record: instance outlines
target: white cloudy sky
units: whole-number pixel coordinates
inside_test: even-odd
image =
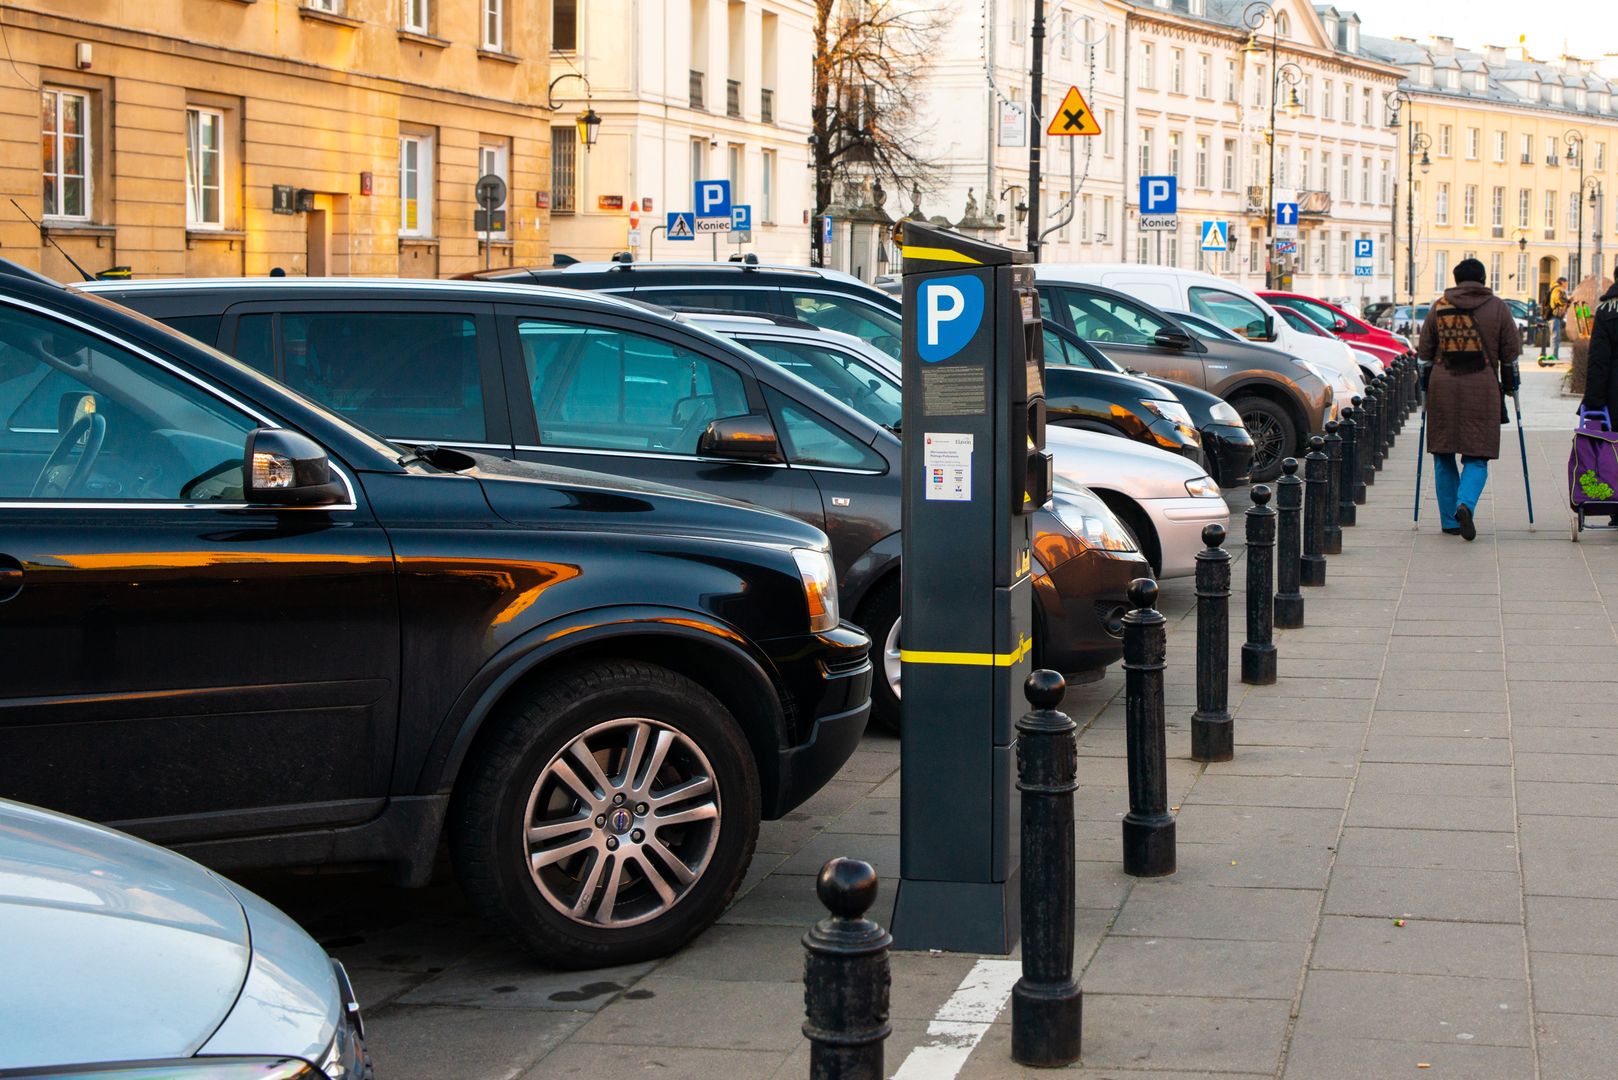
[[[1458,45],[1474,49],[1486,44],[1513,46],[1524,33],[1531,53],[1538,59],[1551,59],[1565,51],[1584,57],[1595,57],[1605,53],[1618,53],[1618,5],[1606,0],[1575,0],[1571,2],[1530,4],[1517,0],[1393,0],[1333,0],[1340,9],[1356,11],[1361,17],[1363,32],[1383,37],[1406,36],[1421,39],[1435,34],[1453,37]]]

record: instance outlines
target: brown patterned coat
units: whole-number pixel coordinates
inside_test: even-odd
[[[1494,459],[1499,457],[1502,410],[1501,367],[1515,363],[1521,351],[1521,337],[1508,306],[1481,283],[1469,282],[1447,289],[1443,297],[1456,308],[1472,312],[1486,361],[1479,370],[1459,371],[1445,362],[1440,343],[1438,305],[1431,310],[1421,329],[1418,352],[1422,364],[1433,364],[1427,391],[1427,451],[1433,453],[1458,453],[1466,457]]]

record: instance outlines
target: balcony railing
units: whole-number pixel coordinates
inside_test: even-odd
[[[1554,240],[1556,236],[1556,230],[1552,227],[1548,227],[1543,230],[1543,239],[1548,241],[1550,240]]]
[[[761,89],[760,118],[762,123],[771,124],[775,123],[775,93],[773,89]]]
[[[705,80],[704,71],[690,70],[689,75],[689,106],[694,109],[705,109],[705,96],[704,92]]]
[[[1531,154],[1526,153],[1521,155],[1521,165],[1532,165],[1534,160]]]
[[[1492,238],[1499,239],[1504,237],[1505,231],[1503,226],[1498,224],[1491,227],[1491,232]]]
[[[1550,167],[1560,167],[1561,161],[1559,155],[1552,153],[1547,155],[1546,161],[1546,165]]]
[[[726,83],[726,116],[734,118],[741,118],[741,84],[739,80],[728,79]]]

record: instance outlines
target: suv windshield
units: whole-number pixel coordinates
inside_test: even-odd
[[[898,430],[902,415],[902,399],[899,386],[875,370],[875,365],[856,355],[833,347],[800,340],[769,339],[738,335],[738,339],[749,348],[875,423],[894,431]]]
[[[1193,312],[1211,319],[1242,337],[1254,341],[1267,341],[1266,324],[1266,313],[1257,305],[1243,297],[1223,290],[1195,286],[1190,289],[1190,301]]]
[[[786,290],[784,292],[792,306],[794,316],[819,328],[841,331],[865,341],[892,357],[898,358],[901,351],[902,324],[898,315],[851,297],[830,293]]]

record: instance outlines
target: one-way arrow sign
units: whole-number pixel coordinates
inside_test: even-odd
[[[1076,86],[1071,86],[1054,115],[1047,129],[1047,136],[1091,136],[1101,134],[1101,129],[1079,90]]]
[[[1285,226],[1296,225],[1298,218],[1298,204],[1291,202],[1283,202],[1276,205],[1276,224]]]

